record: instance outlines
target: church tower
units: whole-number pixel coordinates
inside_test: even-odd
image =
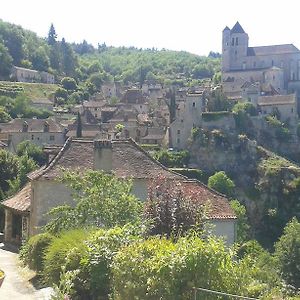
[[[230,70],[230,30],[228,26],[226,26],[223,31],[222,34],[222,72],[225,72]]]
[[[248,35],[241,26],[238,21],[231,30],[226,26],[223,31],[222,46],[222,71],[225,72],[234,69],[242,69],[244,65],[244,61],[247,55],[248,45],[249,40]]]

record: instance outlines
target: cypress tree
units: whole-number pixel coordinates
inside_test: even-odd
[[[77,118],[77,124],[76,133],[76,137],[81,138],[82,136],[82,125],[81,116],[79,112],[78,111]]]

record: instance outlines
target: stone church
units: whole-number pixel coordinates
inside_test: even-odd
[[[299,98],[300,92],[300,50],[292,44],[273,45],[269,46],[249,47],[249,37],[238,21],[231,29],[226,26],[222,34],[222,83],[224,93],[231,99],[245,98],[257,105],[257,97],[267,95],[283,95],[296,93]]]

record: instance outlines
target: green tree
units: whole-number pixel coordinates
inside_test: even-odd
[[[44,47],[40,46],[32,55],[31,57],[33,68],[40,71],[48,71],[50,64],[49,58]]]
[[[61,55],[62,59],[61,61],[62,65],[62,69],[66,76],[72,76],[75,74],[76,60],[74,52],[70,45],[67,43],[66,42],[64,38],[63,38],[60,45]]]
[[[82,136],[82,125],[81,116],[79,112],[77,114],[77,122],[76,133],[76,137],[81,138]]]
[[[56,42],[57,36],[53,23],[51,23],[50,28],[48,34],[47,41],[48,45],[53,46],[55,45],[57,41]]]
[[[235,185],[233,181],[228,177],[224,171],[221,171],[217,172],[213,175],[209,177],[208,182],[208,187],[209,187],[215,190],[228,196],[233,196]]]
[[[11,72],[12,64],[13,59],[12,58],[7,47],[3,46],[5,45],[1,43],[1,39],[0,42],[0,77],[7,78],[8,78]]]
[[[0,106],[0,123],[6,123],[10,121],[11,119],[10,115],[7,113],[4,107]]]
[[[47,159],[46,156],[43,151],[42,148],[34,144],[29,141],[24,141],[17,145],[17,155],[20,157],[25,155],[34,160],[37,164],[41,166],[45,164]]]
[[[64,89],[68,91],[73,91],[77,90],[77,84],[74,78],[69,77],[65,77],[61,80],[61,84]]]
[[[8,181],[16,178],[18,174],[19,166],[19,162],[18,157],[4,150],[0,150],[0,188],[5,194],[9,189],[9,185]]]
[[[297,218],[293,218],[286,226],[283,234],[275,245],[275,251],[274,255],[278,266],[283,278],[285,279],[287,283],[293,286],[298,290],[300,287],[300,224]]]
[[[236,241],[240,243],[246,242],[249,238],[249,233],[250,227],[249,225],[247,216],[246,207],[243,205],[237,200],[232,200],[231,202],[230,200],[230,205],[237,217],[237,237]]]
[[[60,206],[52,209],[49,214],[52,219],[46,226],[46,230],[53,232],[58,232],[63,229],[67,229],[94,225],[104,227],[121,226],[127,223],[139,220],[142,206],[141,202],[131,193],[132,183],[126,180],[121,180],[112,175],[97,171],[88,171],[83,175],[78,172],[75,173],[66,171],[61,181],[74,190],[73,197],[73,206],[68,205]]]

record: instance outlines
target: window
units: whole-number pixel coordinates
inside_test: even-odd
[[[180,130],[177,130],[177,134],[180,134]]]
[[[235,55],[237,55],[237,50],[235,50]]]
[[[177,144],[180,144],[180,138],[177,138]]]
[[[274,65],[274,61],[272,59],[271,63],[273,67]]]
[[[235,41],[237,47],[238,43],[238,37],[236,37],[236,43]]]
[[[295,112],[294,111],[292,107],[291,109],[291,113]]]
[[[55,136],[54,135],[50,135],[50,139],[49,137],[50,141],[54,141],[55,140]]]
[[[34,135],[31,135],[31,140],[34,140]]]
[[[193,103],[193,107],[196,107],[196,103],[194,101]]]
[[[185,120],[181,119],[181,123],[185,122],[183,121]]]
[[[232,40],[231,45],[234,46],[234,38],[232,38]]]

